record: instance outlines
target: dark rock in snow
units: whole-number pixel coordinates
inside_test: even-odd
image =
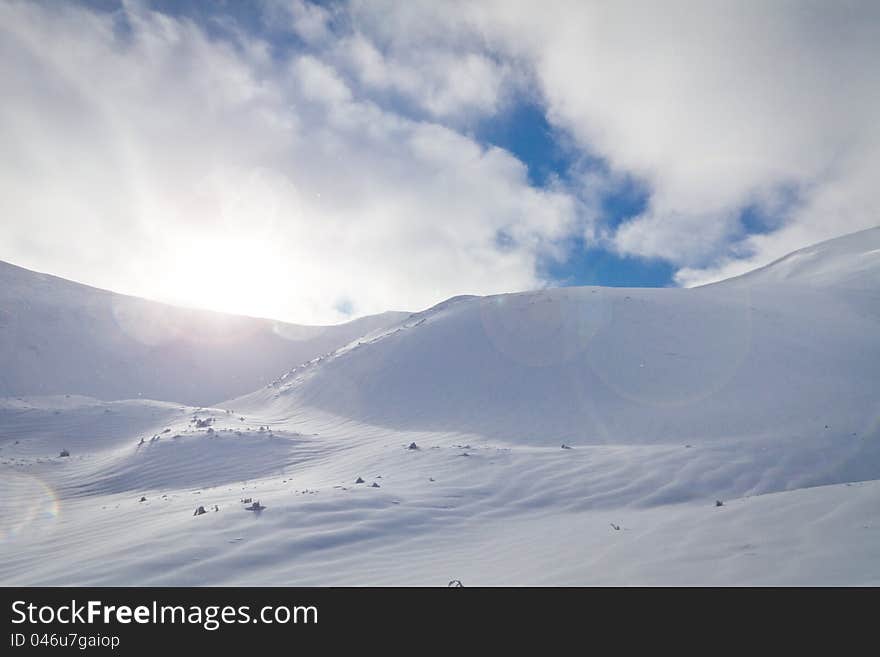
[[[69,457],[70,455],[69,451],[66,449],[61,450],[59,457]]]
[[[357,477],[356,481],[355,482],[356,484],[360,484],[365,483],[363,479],[361,477]]]
[[[408,447],[409,450],[417,450],[418,448],[417,444],[415,442],[411,442]]]
[[[380,488],[380,486],[378,483],[374,482],[373,482],[370,487],[375,488]]]
[[[723,506],[723,502],[720,500],[716,500],[715,505],[716,507],[720,507]]]
[[[205,506],[198,506],[193,515],[196,516],[203,515],[203,514],[207,513],[204,507]]]

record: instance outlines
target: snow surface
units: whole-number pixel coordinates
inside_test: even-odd
[[[134,398],[157,399],[194,404],[211,404],[251,391],[292,367],[341,346],[359,336],[400,321],[408,313],[386,313],[335,326],[302,326],[272,321],[176,307],[101,290],[0,262],[0,395],[82,394],[108,400]]]
[[[460,297],[382,327],[307,362],[252,393],[206,408],[147,400],[105,401],[73,395],[0,399],[0,582],[5,584],[186,585],[443,585],[455,578],[467,585],[530,584],[769,584],[880,585],[880,287],[879,228],[818,245],[747,276],[692,290],[572,288],[487,297]],[[246,498],[266,506],[262,512],[245,512]]]
[[[725,284],[750,285],[784,282],[815,287],[838,287],[877,291],[880,287],[880,229],[872,228],[843,236],[796,251],[766,266],[721,282]]]

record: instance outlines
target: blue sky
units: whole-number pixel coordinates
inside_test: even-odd
[[[527,166],[531,185],[540,186],[549,184],[553,178],[569,183],[571,168],[577,167],[579,172],[584,165],[600,172],[607,167],[601,159],[579,152],[573,152],[565,136],[561,137],[548,121],[541,105],[526,100],[511,103],[502,114],[484,122],[476,130],[477,137],[483,142],[508,150]],[[633,257],[619,254],[600,243],[590,243],[581,236],[574,236],[561,242],[567,256],[560,260],[547,258],[538,262],[540,274],[560,285],[595,285],[621,287],[661,287],[673,285],[674,266],[662,259]],[[611,229],[645,211],[649,195],[645,187],[634,179],[626,178],[601,193],[599,200],[599,210],[603,225]]]
[[[727,7],[723,15],[709,3],[619,3],[420,2],[269,0],[234,2],[86,0],[77,4],[10,2],[2,8],[0,90],[6,99],[0,118],[0,178],[10,217],[0,229],[0,259],[109,289],[172,302],[303,322],[331,322],[392,308],[419,309],[460,293],[489,294],[553,285],[662,286],[702,284],[740,273],[813,242],[877,224],[874,182],[880,175],[877,98],[880,15],[877,5],[823,6],[806,13],[797,2]],[[213,264],[197,261],[192,244]]]

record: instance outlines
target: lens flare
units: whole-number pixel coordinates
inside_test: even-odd
[[[0,543],[15,540],[28,533],[37,533],[48,532],[55,526],[60,514],[60,501],[54,490],[47,484],[37,477],[21,473],[5,473],[0,479]]]
[[[530,367],[545,367],[561,365],[570,361],[586,350],[594,336],[611,321],[611,308],[604,290],[596,288],[573,288],[566,290],[555,290],[552,295],[539,292],[487,297],[481,300],[480,313],[485,333],[494,347],[509,359]]]
[[[614,298],[614,323],[594,337],[592,348],[584,354],[587,364],[601,381],[620,396],[633,402],[658,407],[684,406],[704,400],[716,393],[736,375],[752,348],[752,311],[750,290],[746,289],[726,291],[715,300],[707,295],[703,304],[690,304],[688,296],[699,293],[694,290],[669,290],[670,295],[663,303],[635,292]],[[647,305],[653,305],[649,313],[644,310]]]

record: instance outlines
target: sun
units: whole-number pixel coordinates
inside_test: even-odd
[[[191,244],[186,250],[169,254],[165,257],[159,283],[165,301],[185,306],[241,315],[279,319],[288,311],[289,293],[285,293],[286,280],[290,275],[290,268],[271,242],[242,236],[226,237],[206,236]]]

